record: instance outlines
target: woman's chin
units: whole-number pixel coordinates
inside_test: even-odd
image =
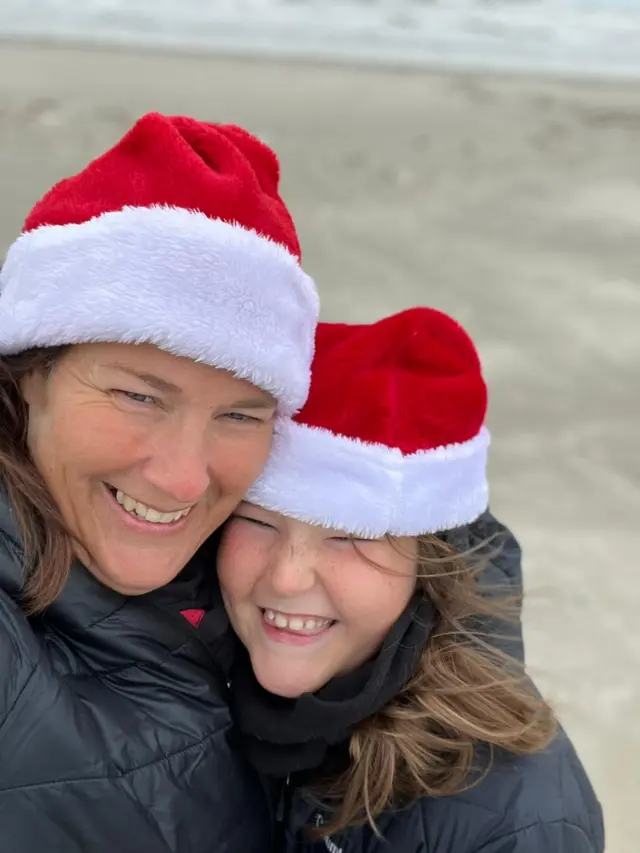
[[[162,565],[158,565],[158,560],[145,566],[145,559],[135,559],[136,555],[121,549],[113,555],[118,559],[114,560],[110,554],[106,560],[85,562],[88,569],[103,585],[125,596],[140,596],[162,587],[171,582],[179,574],[181,566],[177,563]]]

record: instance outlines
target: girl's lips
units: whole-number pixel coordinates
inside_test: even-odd
[[[307,646],[318,642],[325,638],[334,627],[336,623],[332,622],[326,626],[313,632],[293,631],[287,628],[279,628],[267,621],[264,615],[264,611],[261,611],[261,619],[262,627],[268,639],[281,644],[292,646]]]
[[[103,484],[104,491],[109,504],[118,515],[120,521],[125,524],[131,530],[138,533],[161,535],[170,535],[181,531],[186,525],[189,519],[189,515],[184,516],[176,521],[162,524],[150,522],[138,517],[124,509],[118,502],[115,496],[109,487],[105,484]]]

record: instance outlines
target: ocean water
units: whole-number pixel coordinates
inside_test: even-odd
[[[339,0],[0,0],[0,36],[82,40],[86,42],[206,50],[220,52],[409,65],[468,67],[618,77],[640,77],[640,0],[353,0],[344,3]]]

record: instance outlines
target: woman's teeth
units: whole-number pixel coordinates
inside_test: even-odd
[[[173,512],[162,512],[147,506],[127,495],[120,490],[115,491],[115,497],[118,503],[129,513],[136,516],[141,519],[156,524],[165,524],[174,522],[187,515],[192,507]]]
[[[294,616],[271,610],[267,608],[264,612],[264,618],[266,622],[278,628],[301,633],[316,633],[328,627],[332,624],[333,620],[309,617]]]

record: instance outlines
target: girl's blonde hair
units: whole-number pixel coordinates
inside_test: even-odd
[[[376,818],[384,811],[422,798],[452,795],[478,782],[478,745],[488,746],[488,758],[483,771],[488,773],[495,748],[522,755],[534,753],[546,747],[555,735],[557,725],[553,712],[525,677],[523,665],[498,649],[500,624],[505,629],[519,609],[519,597],[500,595],[497,587],[490,588],[482,579],[483,570],[497,549],[488,555],[486,547],[461,553],[434,536],[423,536],[418,539],[419,550],[417,591],[430,598],[437,610],[436,623],[414,676],[402,691],[381,710],[360,724],[350,736],[350,767],[340,776],[323,780],[312,792],[331,811],[332,819],[312,834],[327,835],[368,822],[376,833]]]

